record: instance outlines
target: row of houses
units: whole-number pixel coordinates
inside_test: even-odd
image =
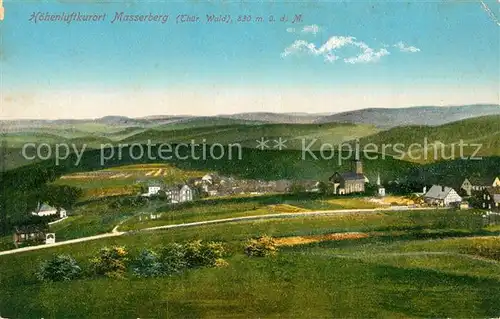
[[[467,177],[460,186],[460,190],[468,196],[472,196],[475,192],[479,193],[482,200],[482,208],[492,211],[500,211],[500,177],[487,178],[475,177]],[[337,172],[330,177],[329,181],[333,186],[335,194],[340,194],[361,193],[365,191],[365,184],[369,182],[367,178],[363,173],[363,166],[359,158],[355,158],[351,171],[341,173]],[[432,185],[428,191],[425,187],[422,193],[422,195],[425,202],[430,205],[443,206],[468,207],[468,205],[454,188],[443,185]],[[385,196],[385,190],[381,184],[380,180],[380,176],[377,177],[378,196]]]
[[[165,194],[171,203],[178,203],[191,201],[198,196],[224,196],[248,194],[285,193],[292,191],[294,187],[307,192],[315,192],[319,191],[319,182],[315,180],[300,180],[296,181],[288,180],[274,180],[268,181],[264,180],[244,179],[238,179],[231,177],[221,176],[217,174],[206,174],[203,177],[189,180],[183,184],[167,185],[160,181],[148,181],[147,192],[141,196],[149,197],[161,194]]]
[[[484,178],[482,179],[466,178],[462,184],[461,189],[466,195],[471,196],[473,195],[480,199],[482,208],[492,211],[500,211],[500,179],[497,177],[488,179]],[[452,187],[437,185],[433,185],[428,192],[424,191],[424,200],[429,204],[440,206],[458,206],[463,202],[463,198]]]
[[[461,190],[463,190],[467,196],[471,196],[475,192],[481,192],[488,188],[493,188],[500,187],[500,177],[476,177],[471,177],[466,178],[461,185]]]

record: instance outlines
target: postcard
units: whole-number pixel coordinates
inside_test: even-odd
[[[467,1],[165,1],[112,0],[108,1],[0,1],[0,318],[425,318],[496,318],[500,316],[500,2],[491,0]]]

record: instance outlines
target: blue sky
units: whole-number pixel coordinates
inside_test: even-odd
[[[0,22],[3,105],[1,117],[88,117],[119,113],[132,116],[155,114],[212,114],[257,111],[302,112],[334,112],[371,106],[390,107],[427,104],[498,103],[499,69],[499,27],[478,2],[413,2],[381,1],[295,3],[291,2],[258,3],[222,2],[133,2],[93,4],[75,4],[23,2],[4,0],[5,20]],[[31,14],[39,11],[52,13],[73,12],[107,14],[106,21],[93,23],[29,22]],[[125,22],[111,24],[116,11],[128,14],[167,14],[171,17],[166,24],[154,22]],[[231,14],[233,24],[206,24],[206,14]],[[200,23],[175,24],[177,14],[199,15]],[[262,16],[266,22],[239,23],[235,21],[241,15]],[[498,18],[499,4],[487,1],[490,8]],[[291,20],[295,14],[302,14],[302,23],[292,24]],[[289,16],[288,23],[278,21],[283,15]],[[271,14],[278,22],[267,22]],[[146,102],[138,109],[141,100]]]

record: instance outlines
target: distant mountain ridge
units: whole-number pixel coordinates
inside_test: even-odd
[[[393,127],[419,125],[436,126],[471,118],[492,115],[500,115],[500,105],[488,104],[479,104],[475,105],[451,106],[446,107],[432,106],[407,107],[403,108],[370,108],[338,113],[288,113],[254,112],[208,116],[173,115],[157,115],[135,118],[114,115],[93,119],[68,119],[46,120],[32,119],[10,120],[0,120],[0,131],[9,132],[21,131],[28,129],[65,125],[72,126],[87,124],[97,124],[118,127],[154,128],[160,126],[176,128],[178,126],[187,127],[236,124],[247,124],[251,125],[267,123],[284,124],[316,124],[337,123],[366,124],[375,126],[382,129],[389,129]]]
[[[390,128],[400,126],[423,125],[432,126],[436,126],[476,117],[491,115],[500,115],[500,105],[486,104],[479,104],[477,105],[451,106],[447,107],[426,106],[403,108],[371,108],[340,113],[320,118],[316,123],[320,123],[341,122],[357,124],[370,124],[380,128]]]

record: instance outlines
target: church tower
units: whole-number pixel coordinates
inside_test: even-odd
[[[354,166],[353,168],[355,173],[358,174],[363,175],[363,167],[362,163],[360,159],[360,151],[359,140],[356,140],[355,148],[355,155]]]
[[[358,174],[362,175],[363,173],[363,167],[362,163],[358,158],[355,162],[355,170],[356,174]]]

